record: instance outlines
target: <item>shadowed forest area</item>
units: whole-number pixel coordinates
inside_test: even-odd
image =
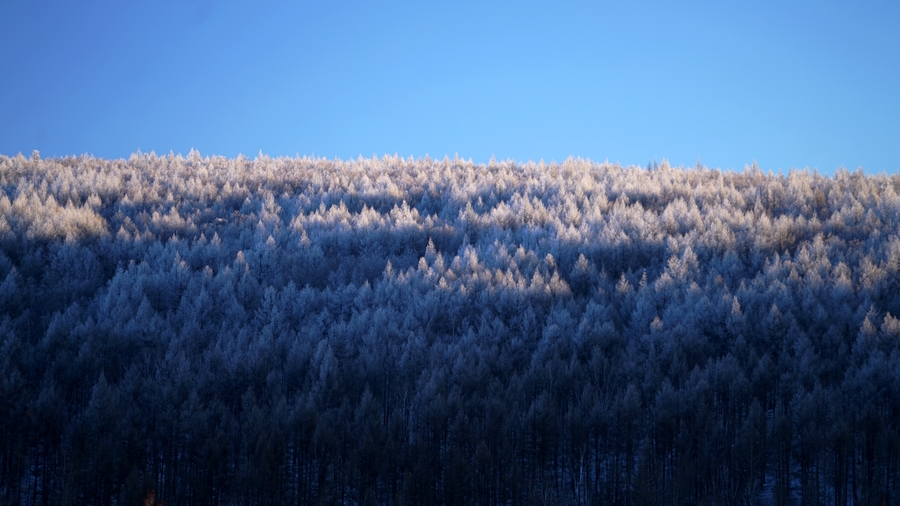
[[[754,166],[738,172],[653,166],[644,169],[571,159],[553,164],[386,157],[348,161],[306,158],[203,157],[194,150],[187,157],[136,153],[128,159],[0,157],[0,504],[140,504],[151,495],[171,505],[366,504],[899,505],[900,497],[900,177],[838,170],[832,178],[807,170],[767,175]]]

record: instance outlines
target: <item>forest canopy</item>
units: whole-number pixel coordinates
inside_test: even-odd
[[[656,165],[643,168],[573,159],[551,164],[392,157],[360,159],[205,157],[193,150],[186,156],[136,153],[128,159],[0,157],[0,499],[1,504],[136,504],[151,496],[171,504],[793,504],[900,504],[900,177],[838,170],[832,178],[805,169],[767,175],[754,166],[738,172]]]

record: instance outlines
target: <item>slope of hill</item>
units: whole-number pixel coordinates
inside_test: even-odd
[[[838,171],[833,178],[800,170],[776,176],[751,168],[739,173],[660,166],[649,170],[570,159],[560,164],[471,163],[462,160],[205,158],[193,151],[186,157],[136,153],[129,159],[0,157],[0,495],[10,504],[135,504],[152,494],[170,504],[533,504],[789,504],[900,504],[900,177]]]

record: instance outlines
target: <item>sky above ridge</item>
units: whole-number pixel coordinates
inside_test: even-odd
[[[645,166],[654,159],[680,165],[740,170],[754,161],[766,172],[808,167],[830,175],[840,166],[873,174],[900,172],[900,1],[846,2],[530,2],[526,1],[320,2],[197,0],[4,0],[0,5],[0,69],[0,155],[39,150],[44,157],[86,154],[107,158],[126,157],[135,151],[185,154],[194,147],[203,155],[308,155],[349,158],[390,155],[470,158],[481,163],[496,159],[561,161],[570,156]]]

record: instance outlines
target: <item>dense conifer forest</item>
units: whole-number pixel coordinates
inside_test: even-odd
[[[898,505],[900,496],[900,177],[838,170],[832,178],[807,170],[775,175],[750,167],[741,172],[650,165],[643,168],[576,160],[548,164],[383,157],[350,161],[304,158],[203,157],[194,150],[187,157],[136,153],[128,159],[0,157],[0,504],[159,504],[173,505],[390,504],[619,504]]]

